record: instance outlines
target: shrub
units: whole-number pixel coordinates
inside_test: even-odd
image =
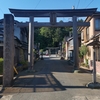
[[[3,72],[3,58],[0,58],[0,74],[4,73]]]
[[[79,49],[79,57],[82,58],[87,54],[88,50],[88,48],[84,45],[82,45]]]
[[[85,66],[85,63],[83,62],[79,65],[84,66]]]
[[[28,66],[28,62],[23,60],[23,61],[20,62],[20,64],[24,67],[22,68],[27,68]]]
[[[80,63],[80,65],[85,67],[89,67],[88,60],[89,59],[85,59],[85,64],[84,62]]]
[[[85,66],[88,67],[89,67],[88,60],[89,59],[85,59]]]
[[[40,49],[40,54],[43,54],[43,49]]]

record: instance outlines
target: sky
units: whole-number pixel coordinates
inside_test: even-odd
[[[6,14],[11,14],[9,10],[9,8],[20,9],[34,9],[32,10],[37,9],[72,9],[72,5],[73,7],[74,5],[75,9],[79,9],[94,8],[98,8],[97,11],[100,11],[100,0],[0,0],[0,19],[2,19],[5,13]],[[35,18],[35,21],[42,22],[48,22],[49,20],[49,18]],[[17,20],[21,22],[29,21],[29,18],[21,18],[15,17],[15,20]],[[60,18],[56,20],[58,21],[63,20],[65,22],[71,19],[69,18]]]

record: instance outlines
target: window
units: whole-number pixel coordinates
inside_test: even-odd
[[[89,37],[89,28],[90,27],[86,28],[86,38],[88,41]]]
[[[84,41],[84,34],[85,33],[81,32],[81,40]]]
[[[100,18],[96,19],[95,20],[95,30],[100,31]]]

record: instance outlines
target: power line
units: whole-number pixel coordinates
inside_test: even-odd
[[[41,1],[42,0],[39,0],[39,1],[35,7],[36,9],[37,7]]]
[[[2,9],[0,7],[0,11],[3,13]]]
[[[85,7],[87,8],[94,0],[93,0]]]
[[[77,8],[78,8],[80,1],[81,0],[78,0]]]

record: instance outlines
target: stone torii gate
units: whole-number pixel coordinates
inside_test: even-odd
[[[50,10],[30,10],[14,9],[9,9],[12,14],[9,14],[5,14],[4,17],[4,56],[3,79],[3,87],[10,86],[13,80],[13,70],[14,50],[14,20],[13,13],[15,17],[29,17],[30,21],[30,22],[25,24],[21,23],[17,25],[24,27],[22,26],[28,26],[29,24],[29,34],[28,51],[28,61],[30,66],[33,66],[33,54],[34,40],[34,27],[40,27],[44,26],[49,27],[61,27],[72,26],[73,28],[74,51],[74,68],[77,69],[78,69],[79,65],[78,51],[78,41],[77,26],[89,26],[90,23],[82,22],[77,22],[77,17],[83,17],[90,16],[96,12],[97,8],[93,8],[89,9],[66,9]],[[34,17],[50,17],[50,23],[35,23],[34,21]],[[73,21],[74,22],[58,23],[57,24],[56,20],[57,17],[72,17]]]

